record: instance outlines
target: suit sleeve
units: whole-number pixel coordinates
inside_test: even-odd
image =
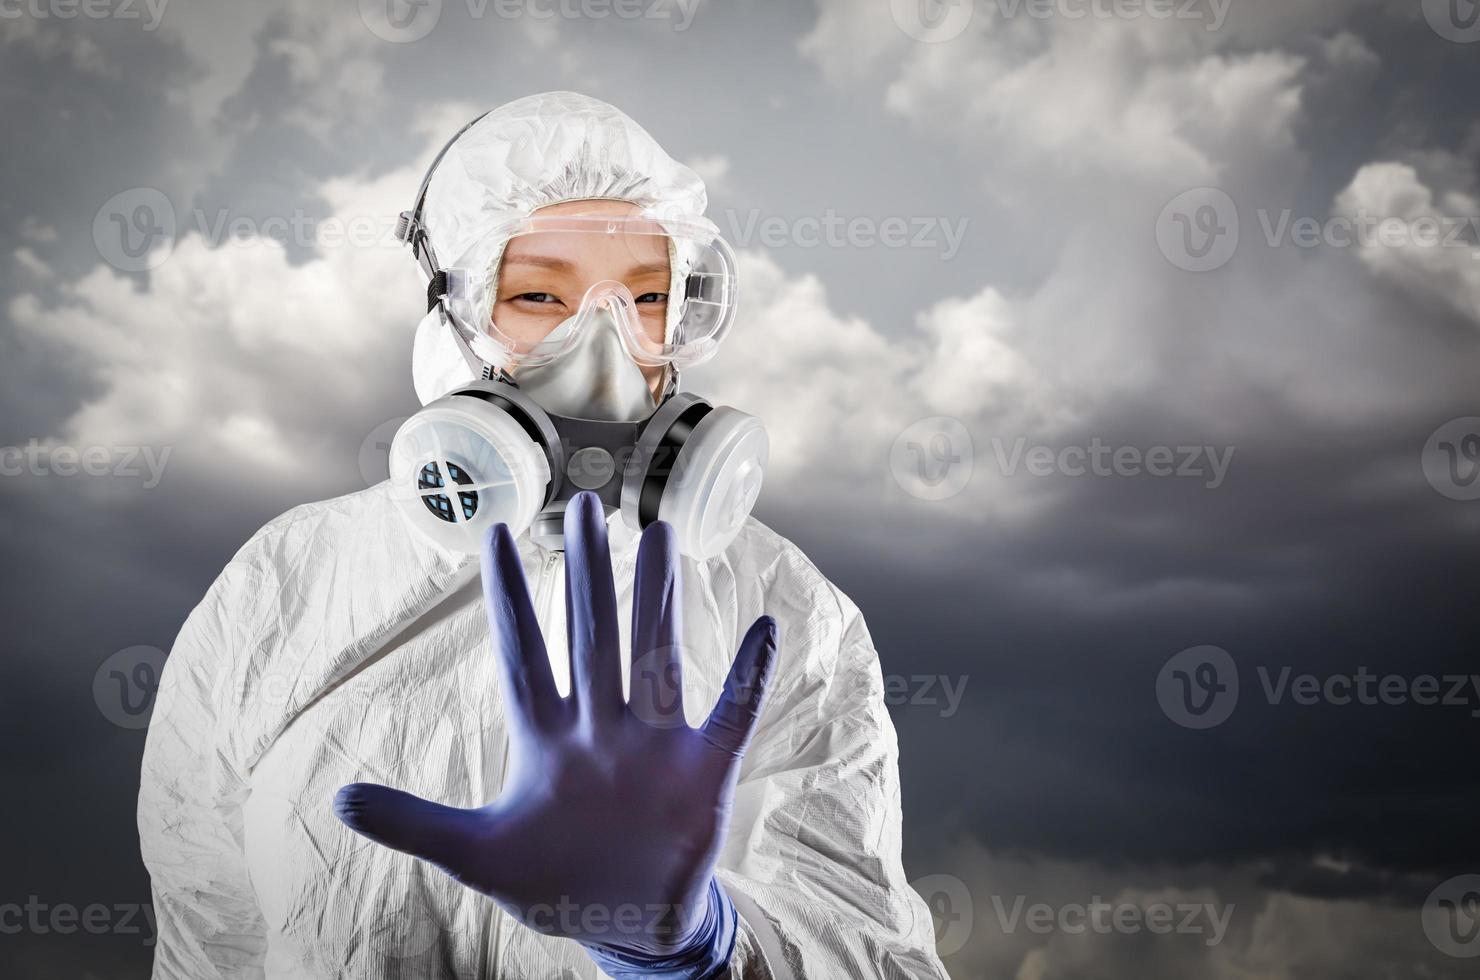
[[[165,664],[146,742],[137,815],[142,855],[150,875],[158,930],[153,980],[199,980],[263,978],[267,931],[246,872],[241,805],[247,795],[243,776],[233,759],[236,671],[257,636],[252,614],[269,586],[257,569],[238,557],[223,572],[186,621]]]
[[[835,592],[839,619],[806,617],[781,639],[777,688],[769,695],[761,726],[747,755],[719,877],[738,909],[741,924],[729,976],[748,980],[829,977],[876,978],[946,978],[934,948],[934,924],[923,900],[909,887],[901,861],[901,813],[896,735],[885,706],[879,661],[860,613],[847,598]]]

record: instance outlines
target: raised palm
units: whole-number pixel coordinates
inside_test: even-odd
[[[581,494],[568,505],[565,532],[571,695],[559,697],[512,536],[501,524],[490,533],[481,565],[490,627],[509,719],[509,769],[499,798],[475,810],[448,807],[374,784],[353,784],[339,790],[334,810],[349,827],[376,842],[432,862],[460,882],[488,896],[528,927],[619,953],[655,957],[682,955],[729,905],[712,873],[728,824],[740,764],[758,717],[776,650],[775,622],[763,616],[750,627],[733,664],[724,691],[705,724],[695,730],[684,721],[681,676],[678,563],[672,529],[660,522],[646,529],[639,547],[633,605],[630,700],[623,700],[616,606],[602,507],[593,494]]]

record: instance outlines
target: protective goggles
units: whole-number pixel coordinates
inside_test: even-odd
[[[674,219],[647,216],[534,215],[504,221],[446,266],[444,308],[473,351],[483,360],[501,367],[547,363],[568,351],[601,309],[612,313],[628,353],[639,365],[687,367],[712,357],[734,320],[736,292],[735,256],[711,222],[701,217]]]

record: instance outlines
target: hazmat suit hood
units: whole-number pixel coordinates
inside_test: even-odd
[[[445,262],[464,254],[510,220],[525,217],[543,207],[572,200],[601,199],[623,201],[663,215],[699,215],[707,208],[704,183],[693,170],[670,157],[647,131],[613,105],[574,92],[550,92],[525,97],[499,107],[475,122],[451,144],[428,183],[422,221],[436,254]],[[440,316],[433,310],[418,325],[413,351],[413,381],[420,401],[426,405],[450,389],[476,379]]]

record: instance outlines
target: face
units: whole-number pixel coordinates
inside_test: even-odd
[[[577,311],[587,290],[598,281],[615,280],[626,286],[634,298],[645,338],[655,347],[662,346],[671,274],[667,240],[657,235],[594,234],[569,231],[546,231],[514,237],[506,246],[498,272],[498,290],[492,313],[499,330],[520,344],[535,344]],[[538,216],[630,216],[640,214],[639,207],[625,202],[592,200],[565,202],[535,211]],[[665,373],[661,366],[640,366],[656,397]]]

